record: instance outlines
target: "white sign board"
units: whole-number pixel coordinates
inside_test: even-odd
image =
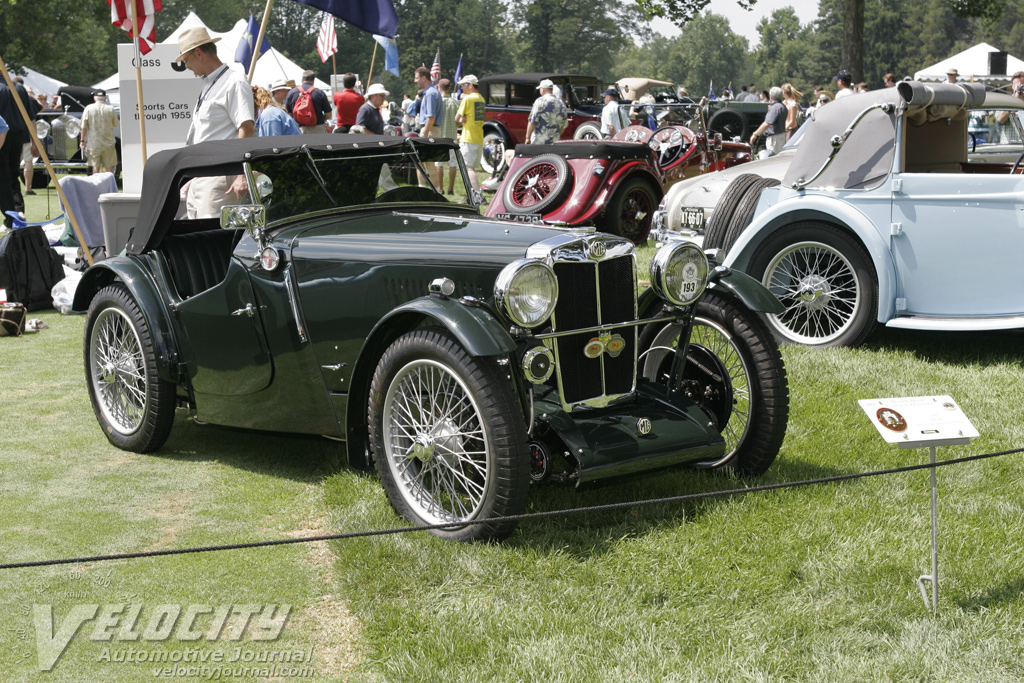
[[[191,121],[192,109],[198,99],[203,82],[190,71],[177,69],[182,67],[173,61],[179,54],[178,44],[156,44],[152,51],[142,57],[142,75],[147,153],[150,157],[158,151],[184,147]],[[141,193],[143,169],[136,83],[135,52],[132,44],[118,44],[118,61],[124,193]]]
[[[867,399],[857,401],[885,441],[907,447],[934,445],[941,441],[947,442],[968,443],[968,439],[979,436],[978,432],[956,402],[948,395],[937,396]]]

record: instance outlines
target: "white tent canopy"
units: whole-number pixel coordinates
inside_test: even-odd
[[[989,74],[989,53],[998,52],[997,48],[985,43],[981,43],[964,51],[923,69],[915,73],[914,78],[919,81],[946,81],[946,74],[949,69],[954,68],[958,71],[958,80],[991,83],[1005,83],[1010,81],[1009,74],[1024,70],[1024,61],[1008,54],[1005,74]]]
[[[37,94],[42,93],[49,95],[57,94],[59,88],[67,85],[67,83],[54,79],[43,74],[28,67],[19,67],[21,68],[11,70],[12,76],[22,76],[25,86],[31,88],[33,92]]]
[[[161,42],[177,44],[179,35],[185,30],[198,27],[206,28],[212,38],[221,38],[216,44],[218,57],[230,67],[247,75],[248,65],[244,66],[234,61],[236,48],[247,27],[247,20],[241,18],[228,33],[220,33],[210,30],[195,13],[190,11],[180,26]],[[266,87],[275,82],[292,79],[297,83],[301,82],[301,75],[305,69],[289,59],[272,47],[268,52],[264,53],[257,62],[252,83]],[[119,91],[119,75],[115,73],[92,87],[103,89],[109,93]],[[330,93],[330,85],[317,78],[314,85]]]

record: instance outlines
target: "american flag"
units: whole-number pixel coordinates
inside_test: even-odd
[[[155,13],[162,10],[161,0],[135,0],[136,14],[139,30],[139,49],[142,55],[151,51],[156,41],[155,26]],[[135,38],[132,32],[132,20],[128,0],[107,0],[111,8],[111,20],[113,25],[123,29]]]
[[[336,53],[338,48],[336,32],[334,26],[334,16],[325,12],[319,31],[317,42],[317,50],[323,63],[328,57]]]
[[[439,80],[440,76],[441,67],[440,66],[440,52],[438,48],[433,64],[430,71],[430,78],[433,83]]]

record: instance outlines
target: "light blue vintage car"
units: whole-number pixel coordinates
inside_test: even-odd
[[[970,155],[971,148],[1003,142],[1020,147],[1017,117],[1024,108],[1022,99],[984,91],[982,84],[927,84],[903,81],[896,87],[837,100],[816,112],[779,185],[761,190],[752,219],[731,245],[724,265],[747,272],[767,286],[785,304],[785,312],[767,316],[775,334],[787,342],[824,346],[855,345],[865,340],[879,322],[891,327],[926,330],[988,330],[1024,328],[1024,179],[1021,175],[1024,150],[1015,157]],[[986,142],[980,143],[969,129],[972,116],[977,130],[979,115],[985,120]]]

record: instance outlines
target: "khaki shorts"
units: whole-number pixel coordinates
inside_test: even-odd
[[[114,147],[95,149],[87,148],[87,159],[90,166],[103,169],[115,168],[117,164],[117,159],[116,150]]]
[[[435,167],[442,167],[456,168],[458,165],[454,150],[450,150],[449,155],[449,160],[446,162],[434,162]]]
[[[227,191],[234,180],[234,176],[217,176],[213,177],[201,177],[193,178],[190,182],[186,201],[187,213],[187,218],[191,220],[203,218],[220,218],[221,207],[238,204],[239,200]]]
[[[460,144],[460,151],[468,169],[475,169],[479,163],[482,155],[482,145],[473,143],[468,143],[464,142]]]

